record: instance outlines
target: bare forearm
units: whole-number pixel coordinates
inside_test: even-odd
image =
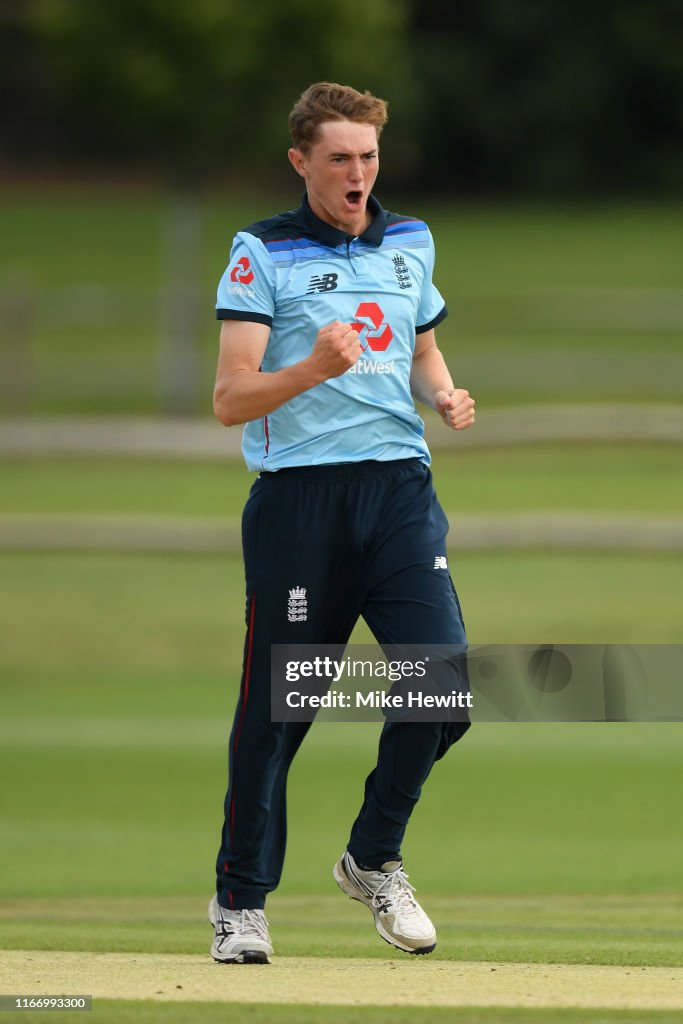
[[[414,358],[412,366],[410,379],[411,391],[414,397],[434,409],[437,392],[453,390],[454,386],[451,375],[442,354],[437,347],[432,346]]]
[[[470,427],[475,421],[474,407],[475,403],[467,390],[454,387],[450,373],[442,356],[436,345],[432,331],[430,335],[422,335],[417,338],[411,374],[411,389],[414,396],[433,408],[449,428],[460,430]]]
[[[267,415],[298,395],[327,380],[339,376],[355,364],[361,353],[359,337],[351,324],[335,321],[319,329],[310,355],[298,363],[271,373],[260,371],[259,367],[267,347],[269,328],[259,324],[231,320],[224,322],[221,331],[221,344],[214,396],[214,413],[225,426],[249,422]]]
[[[220,422],[227,426],[245,423],[267,415],[296,396],[318,384],[324,379],[310,358],[275,372],[269,373],[246,369],[233,371],[226,379],[217,382],[214,392],[214,412]]]

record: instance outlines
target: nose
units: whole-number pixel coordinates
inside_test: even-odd
[[[358,157],[349,163],[349,177],[352,182],[356,183],[362,181],[363,177],[363,171],[362,162]]]

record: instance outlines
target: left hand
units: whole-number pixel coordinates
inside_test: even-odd
[[[438,391],[435,397],[435,408],[446,425],[456,430],[465,429],[474,424],[475,420],[474,406],[476,402],[470,396],[468,391],[463,389],[446,390]]]

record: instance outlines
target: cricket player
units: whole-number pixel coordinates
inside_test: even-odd
[[[247,626],[240,693],[229,743],[229,777],[221,845],[217,860],[217,889],[208,911],[216,933],[210,953],[220,963],[267,963],[273,951],[263,906],[281,878],[286,842],[286,786],[288,769],[311,723],[271,721],[270,666],[271,644],[345,644],[361,615],[380,644],[465,644],[465,629],[446,558],[447,519],[436,498],[429,469],[430,457],[414,398],[436,409],[447,429],[464,430],[474,423],[474,402],[467,390],[456,388],[435,340],[435,329],[448,313],[433,280],[434,244],[425,222],[384,210],[372,191],[379,170],[379,137],[387,119],[387,103],[367,92],[323,81],[306,89],[290,113],[290,162],[306,186],[300,207],[239,230],[218,289],[217,317],[222,323],[213,408],[223,425],[245,424],[242,449],[248,468],[258,473],[242,517]],[[370,908],[379,935],[400,951],[429,954],[437,944],[434,925],[416,900],[402,863],[401,846],[408,821],[431,767],[466,732],[468,722],[386,721],[347,848],[332,871],[342,892]]]

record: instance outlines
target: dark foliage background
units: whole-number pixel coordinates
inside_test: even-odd
[[[533,0],[463,0],[451,5],[432,0],[338,0],[332,5],[313,0],[263,0],[249,5],[238,0],[193,0],[192,5],[144,0],[94,3],[88,0],[4,0],[0,14],[0,84],[6,99],[0,158],[9,168],[82,164],[115,169],[143,167],[165,177],[198,180],[220,173],[282,175],[288,109],[299,92],[315,79],[341,80],[390,99],[391,122],[384,141],[385,169],[404,188],[429,185],[443,191],[554,194],[678,192],[683,178],[683,6],[676,0],[576,0],[571,5]]]

